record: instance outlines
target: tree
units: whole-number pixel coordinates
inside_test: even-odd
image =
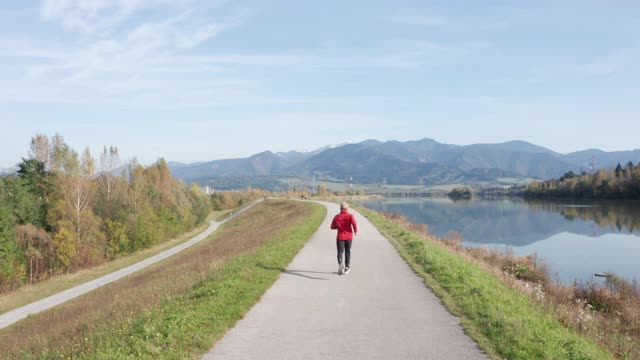
[[[140,208],[142,203],[146,202],[146,194],[148,189],[148,185],[147,181],[145,177],[145,171],[142,165],[141,166],[138,162],[135,158],[129,162],[129,181],[128,196],[130,203],[132,203],[134,210],[134,214],[138,214]]]
[[[50,154],[50,167],[52,171],[60,173],[64,173],[66,169],[70,164],[67,163],[71,155],[72,150],[65,142],[62,136],[56,133],[52,138],[51,144],[52,148]]]
[[[84,151],[81,160],[81,176],[87,179],[92,179],[95,174],[95,161],[91,154],[90,150],[87,146]]]
[[[28,211],[35,215],[28,221],[24,221],[23,223],[29,222],[41,228],[49,228],[46,219],[46,213],[49,205],[48,202],[50,196],[55,190],[52,174],[46,171],[44,163],[38,160],[31,159],[23,160],[19,165],[18,176],[22,183],[16,186],[22,186],[29,195],[28,204],[26,204]],[[26,194],[21,200],[26,200]],[[21,202],[15,202],[16,205]]]
[[[15,227],[16,238],[26,255],[28,260],[29,278],[29,282],[33,283],[39,278],[42,271],[46,271],[45,265],[47,260],[49,259],[53,249],[53,244],[47,232],[30,224],[26,224],[24,225],[19,225]]]
[[[117,180],[117,176],[115,172],[120,165],[120,160],[117,147],[110,146],[108,150],[104,145],[103,152],[100,157],[101,173],[98,179],[98,183],[101,190],[106,196],[107,201],[111,200],[113,191]]]
[[[107,242],[106,254],[108,258],[114,258],[118,254],[126,252],[129,250],[129,240],[127,234],[127,229],[126,225],[119,222],[107,219],[105,221],[106,236]]]
[[[235,207],[237,203],[233,200],[233,198],[230,191],[224,191],[223,193],[222,191],[220,198],[223,208],[227,209],[231,209]]]
[[[211,205],[206,196],[200,188],[196,183],[192,183],[189,189],[189,199],[191,203],[191,209],[190,213],[196,216],[194,223],[200,223],[204,221],[209,213],[211,209]]]
[[[20,285],[24,276],[25,269],[24,268],[23,256],[15,241],[15,235],[12,229],[14,221],[7,199],[2,191],[2,187],[0,187],[0,289],[12,289]],[[2,185],[2,178],[0,178],[0,185]]]
[[[62,267],[67,273],[70,271],[71,265],[76,256],[77,250],[75,244],[73,233],[69,229],[69,223],[60,225],[58,230],[53,237],[55,256]]]
[[[51,144],[47,136],[42,134],[38,134],[31,138],[29,155],[30,159],[38,161],[44,164],[45,169],[49,172],[51,164],[51,151],[52,149]]]
[[[46,170],[44,163],[40,161],[31,159],[27,160],[23,160],[18,166],[18,175],[24,182],[30,192],[39,198],[44,199],[53,191],[52,174]]]
[[[317,189],[317,195],[323,197],[327,196],[328,191],[327,190],[327,186],[324,184],[320,184]]]
[[[618,163],[615,169],[615,173],[617,178],[621,177],[621,174],[622,176],[624,170],[623,169],[620,163]]]
[[[632,178],[634,171],[634,166],[632,162],[630,160],[626,165],[624,169],[624,178],[628,180]]]
[[[175,205],[175,199],[173,194],[174,182],[166,162],[162,157],[157,162],[145,169],[144,174],[149,187],[150,200],[152,201],[153,206],[167,209],[174,205]]]
[[[78,251],[72,259],[79,260],[79,263],[84,264],[88,262],[94,252],[88,249],[100,242],[104,236],[100,234],[98,229],[101,222],[96,218],[91,206],[94,202],[96,185],[93,180],[94,162],[88,150],[83,153],[82,160],[78,159],[78,154],[73,149],[66,151],[61,151],[57,161],[63,166],[59,178],[62,197],[58,200],[49,213],[50,223],[54,225],[57,234],[60,230],[60,224],[64,224],[65,231],[73,233],[74,243],[73,250]],[[68,267],[77,264],[72,262],[64,266]],[[60,148],[66,148],[66,144],[61,144]],[[66,241],[67,234],[63,233]]]

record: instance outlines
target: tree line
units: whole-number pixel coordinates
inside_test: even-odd
[[[640,199],[640,163],[634,166],[632,162],[628,162],[624,167],[620,164],[610,170],[602,169],[592,174],[584,172],[581,174],[577,174],[572,171],[567,172],[559,179],[554,179],[541,182],[534,182],[528,185],[524,192],[525,196],[534,197],[561,197],[582,198],[605,199]]]
[[[175,236],[204,222],[213,207],[233,207],[239,201],[232,196],[217,204],[194,184],[189,186],[172,178],[164,158],[145,168],[135,158],[123,164],[116,147],[104,147],[97,161],[87,147],[81,154],[70,147],[58,133],[50,138],[40,134],[31,139],[29,156],[19,164],[17,174],[0,178],[0,292],[14,289],[26,283],[32,283],[46,279],[56,274],[71,272],[107,261],[121,255],[145,248]]]

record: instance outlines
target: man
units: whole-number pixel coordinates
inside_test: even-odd
[[[331,229],[338,230],[336,243],[337,247],[337,255],[339,266],[338,273],[339,275],[346,274],[350,271],[351,267],[350,266],[351,246],[354,235],[357,235],[357,225],[354,215],[348,212],[349,203],[343,202],[340,206],[341,212],[334,217],[331,225]],[[343,267],[342,257],[344,252],[345,256],[345,263],[346,267]]]

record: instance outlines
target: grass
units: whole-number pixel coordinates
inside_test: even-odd
[[[411,225],[398,219],[389,219],[373,211],[359,208],[362,213],[373,222],[392,243],[413,269],[434,291],[453,314],[460,317],[465,330],[486,352],[492,358],[521,359],[614,359],[613,354],[597,344],[563,325],[548,308],[539,305],[527,294],[511,287],[492,272],[474,261],[456,252],[435,238],[426,236],[420,227],[411,228]]]
[[[213,212],[208,218],[206,222],[198,227],[175,238],[161,243],[150,248],[144,249],[128,255],[120,257],[106,263],[91,268],[83,269],[73,273],[56,276],[50,279],[38,283],[25,285],[13,291],[6,293],[0,294],[0,314],[41,299],[121,269],[136,263],[189,240],[209,227],[209,220],[219,216],[221,212]]]
[[[196,358],[206,351],[254,305],[280,274],[279,267],[284,269],[324,219],[326,211],[324,207],[311,203],[273,200],[259,204],[225,224],[208,239],[177,255],[131,276],[0,331],[0,358],[19,359],[53,359],[64,358],[97,359],[127,358],[170,359]]]
[[[499,185],[527,185],[532,182],[538,180],[531,178],[522,178],[524,179],[516,178],[498,178],[496,179]]]

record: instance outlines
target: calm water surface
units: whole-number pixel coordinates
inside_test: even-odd
[[[487,246],[503,250],[512,249],[518,256],[536,253],[541,260],[548,265],[555,278],[564,282],[598,280],[593,273],[613,272],[627,279],[640,279],[640,203],[612,202],[554,202],[544,201],[528,202],[520,199],[506,200],[474,200],[463,202],[454,202],[448,199],[384,199],[368,201],[360,203],[376,210],[384,210],[402,215],[412,222],[427,225],[430,232],[442,236],[451,230],[461,233],[465,246]]]

